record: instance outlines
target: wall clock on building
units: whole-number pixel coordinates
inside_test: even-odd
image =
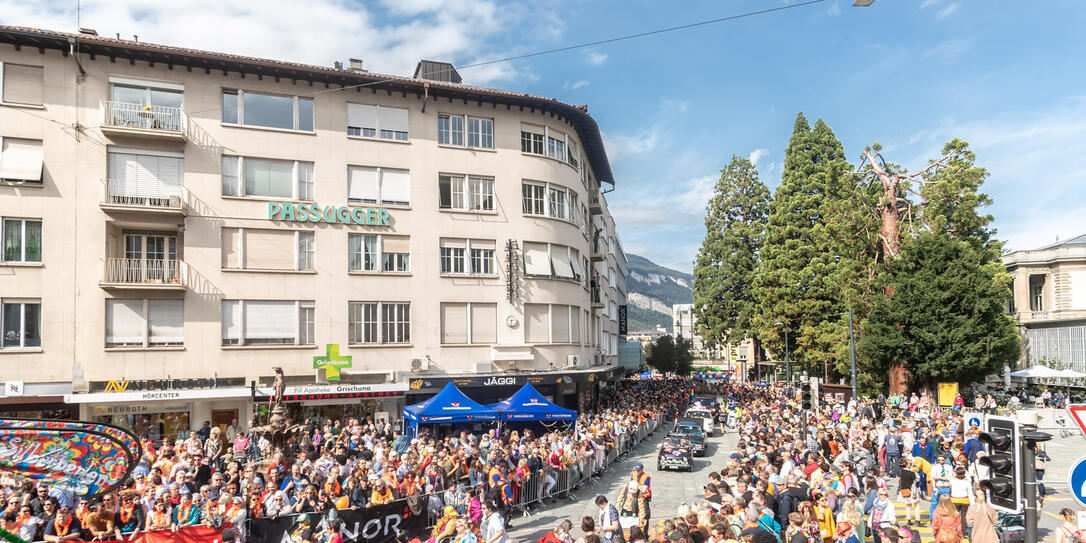
[[[513,315],[509,315],[506,319],[506,323],[509,327],[513,328],[517,326],[519,321],[518,321],[517,317]]]

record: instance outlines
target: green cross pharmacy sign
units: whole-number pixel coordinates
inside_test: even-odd
[[[340,381],[340,370],[343,368],[352,368],[352,357],[347,355],[339,355],[339,344],[326,344],[326,354],[322,356],[317,356],[313,357],[314,369],[325,369],[325,377],[327,381]]]

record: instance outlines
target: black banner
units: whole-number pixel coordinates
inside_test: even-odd
[[[618,335],[627,335],[628,330],[627,317],[627,305],[623,304],[618,306]]]
[[[424,509],[415,514],[405,500],[400,500],[389,504],[354,510],[348,509],[336,511],[342,524],[340,533],[345,543],[383,543],[395,541],[397,531],[403,531],[413,536],[422,537],[426,531],[427,517]],[[264,518],[254,519],[249,522],[249,535],[247,539],[249,543],[280,543],[291,539],[291,535],[297,533],[302,534],[307,530],[314,535],[324,527],[318,527],[322,519],[322,515],[309,513],[304,521],[300,521],[301,515],[292,515],[274,518]]]

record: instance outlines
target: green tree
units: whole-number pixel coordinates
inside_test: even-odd
[[[695,261],[693,299],[697,332],[708,347],[712,348],[728,342],[738,342],[749,335],[754,309],[752,290],[757,267],[758,254],[763,244],[770,197],[768,189],[759,179],[755,166],[746,158],[733,156],[731,162],[723,169],[715,187],[714,195],[707,205],[706,233]]]
[[[646,365],[663,373],[673,373],[675,370],[675,343],[672,336],[665,334],[659,338],[654,342],[650,343],[645,346],[644,359]]]
[[[868,264],[858,259],[856,235],[851,228],[862,200],[843,180],[851,168],[844,158],[843,147],[828,125],[820,119],[812,129],[801,112],[797,117],[786,153],[783,176],[772,201],[754,290],[757,308],[753,324],[764,344],[779,356],[783,351],[784,328],[790,331],[792,360],[813,369],[826,364],[847,364],[847,325],[846,312],[856,295],[858,281]]]
[[[944,231],[922,231],[917,236],[902,243],[902,252],[886,264],[885,270],[889,289],[877,295],[858,345],[860,354],[870,361],[874,383],[881,387],[892,365],[902,363],[910,369],[915,379],[929,386],[939,381],[974,382],[1016,360],[1019,354],[1019,338],[1014,321],[1003,312],[1004,300],[1010,295],[1009,278],[1002,265],[989,249],[976,247],[970,240],[954,237]]]
[[[675,343],[675,347],[674,374],[681,376],[687,376],[691,373],[694,356],[693,351],[694,346],[692,340],[679,336]]]

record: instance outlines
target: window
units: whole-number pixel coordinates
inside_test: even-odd
[[[375,167],[348,166],[348,203],[355,204],[364,204],[388,206],[408,206],[410,202],[410,177],[409,170]]]
[[[348,313],[349,335],[348,339],[351,344],[359,344],[372,343],[377,344],[400,343],[410,343],[410,304],[401,302],[349,302]]]
[[[42,220],[8,218],[2,218],[2,235],[3,243],[2,262],[9,262],[40,263],[42,259]]]
[[[0,348],[6,349],[41,348],[40,326],[41,320],[41,306],[40,301],[12,301],[4,300],[0,305],[0,329],[3,333]]]
[[[1029,280],[1030,306],[1030,310],[1034,312],[1041,312],[1045,310],[1045,275],[1030,275]]]
[[[579,264],[579,252],[575,249],[562,245],[532,242],[524,242],[523,250],[525,273],[529,275],[580,280],[582,271]]]
[[[183,300],[109,299],[106,303],[106,328],[105,347],[132,347],[177,346],[183,345]]]
[[[133,149],[110,148],[108,154],[107,191],[107,202],[116,204],[135,205],[170,206],[172,201],[180,197],[183,172],[183,154]]]
[[[439,175],[439,208],[462,211],[481,212],[489,212],[494,211],[494,179],[486,178],[452,175]]]
[[[0,63],[0,103],[41,105],[43,101],[43,66],[30,66],[6,63]]]
[[[0,137],[0,181],[11,182],[28,182],[42,183],[43,150],[41,140],[34,140]]]
[[[467,239],[459,239],[441,238],[440,243],[440,274],[494,275],[496,268],[494,260],[496,240]]]
[[[237,345],[309,345],[314,343],[315,307],[313,301],[243,300],[222,300],[222,340],[224,346]]]
[[[441,303],[441,344],[491,344],[496,342],[497,322],[497,316],[496,304],[490,303]]]
[[[438,114],[438,145],[463,146],[471,148],[494,149],[494,136],[493,119],[458,115]],[[467,125],[467,137],[465,146],[465,125]]]
[[[314,165],[310,162],[265,159],[230,156],[222,156],[222,196],[254,197],[311,201],[315,198],[314,187]]]
[[[578,151],[577,146],[574,142],[567,140],[567,147],[568,163],[579,169],[579,161],[578,157],[579,155]]]
[[[558,132],[554,132],[548,129],[547,142],[547,157],[565,162],[567,159],[567,155],[565,149],[565,138],[564,134]]]
[[[410,272],[410,237],[404,236],[365,234],[348,234],[348,271],[378,272],[378,262],[381,262],[380,271],[387,272]]]
[[[315,263],[315,234],[311,231],[238,228],[224,227],[222,231],[222,267],[226,269],[249,270],[313,271]]]
[[[347,103],[347,135],[352,136],[358,136],[368,138],[377,138],[389,140],[404,141],[409,140],[409,116],[408,109],[371,105]]]
[[[535,215],[564,220],[575,224],[579,223],[576,208],[578,200],[573,190],[555,184],[525,181],[522,184],[522,212],[526,215]]]
[[[566,219],[566,206],[565,201],[566,191],[563,189],[557,189],[552,187],[548,189],[549,203],[549,216],[555,218],[562,219]]]
[[[544,147],[545,133],[546,129],[544,127],[529,125],[522,125],[521,140],[522,152],[539,155],[544,155]]]
[[[579,329],[580,325],[579,316],[581,311],[579,307],[560,304],[525,304],[525,342],[530,344],[549,343],[579,343]]]
[[[530,215],[545,215],[544,201],[546,190],[546,186],[532,183],[522,183],[522,208],[523,214]]]
[[[228,89],[222,89],[222,123],[303,131],[314,131],[314,118],[313,99],[294,96],[284,96]]]

